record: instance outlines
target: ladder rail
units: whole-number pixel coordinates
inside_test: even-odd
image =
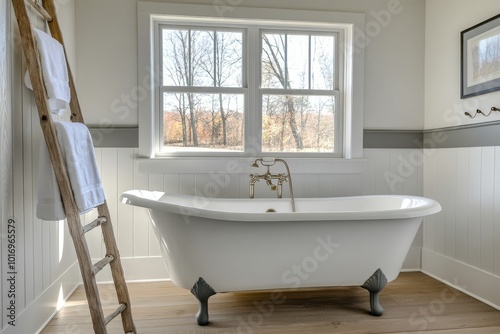
[[[122,325],[126,332],[135,332],[135,326],[132,319],[132,315],[130,305],[130,300],[127,285],[125,281],[123,269],[121,264],[119,251],[116,243],[112,224],[110,222],[110,214],[106,201],[105,203],[97,207],[99,216],[106,217],[109,221],[101,226],[107,254],[113,254],[114,260],[110,264],[111,271],[116,291],[119,304],[124,304],[127,306],[121,313]]]
[[[107,334],[106,324],[120,313],[125,333],[137,333],[132,317],[129,295],[109,215],[109,211],[106,202],[98,207],[99,222],[92,227],[101,226],[107,252],[113,259],[104,261],[103,265],[110,264],[116,291],[120,306],[112,315],[105,318],[95,277],[95,266],[92,261],[85,236],[90,227],[83,227],[80,218],[57,137],[48,104],[45,84],[43,78],[39,55],[25,2],[25,0],[12,0],[13,7],[18,24],[21,37],[21,41],[37,107],[40,124],[60,191],[69,230],[76,252],[94,329],[96,334]],[[51,19],[48,23],[52,36],[62,44],[64,49],[64,44],[57,18],[53,0],[42,0],[42,8]],[[71,121],[83,123],[83,118],[78,100],[71,70],[66,56],[71,94],[70,108],[71,112]],[[34,8],[41,14],[40,8]]]

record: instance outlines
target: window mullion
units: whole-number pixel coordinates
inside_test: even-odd
[[[261,89],[261,93],[264,95],[299,95],[322,96],[334,96],[339,91],[333,90],[318,90],[310,89],[312,90],[304,89],[287,89],[287,90],[279,88],[273,89],[275,88],[264,88],[266,89]]]
[[[162,86],[159,88],[161,93],[169,92],[174,93],[180,93],[211,94],[245,94],[248,89],[237,87],[201,87],[195,86],[191,87],[187,86]]]
[[[253,156],[261,154],[262,131],[261,127],[262,118],[261,101],[262,97],[260,92],[261,62],[261,39],[260,30],[256,27],[249,27],[247,30],[247,49],[245,53],[247,58],[246,66],[246,74],[248,91],[246,96],[245,115],[245,153]]]

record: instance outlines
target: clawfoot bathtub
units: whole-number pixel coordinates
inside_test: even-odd
[[[441,208],[437,202],[428,198],[409,196],[365,196],[338,198],[306,198],[296,199],[296,212],[291,212],[290,202],[283,199],[222,199],[177,195],[140,190],[132,190],[121,194],[122,203],[147,208],[172,280],[178,286],[190,290],[198,298],[200,305],[197,320],[200,326],[208,323],[207,301],[210,296],[219,292],[307,287],[361,286],[370,292],[371,311],[372,315],[382,315],[383,309],[378,300],[378,293],[386,284],[397,277],[410,247],[424,216],[439,212]]]

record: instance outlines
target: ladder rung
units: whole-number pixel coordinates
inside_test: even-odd
[[[92,269],[94,274],[96,274],[102,270],[105,266],[114,260],[114,256],[112,255],[108,255],[95,264],[94,264]]]
[[[120,304],[118,308],[115,311],[105,318],[105,321],[106,325],[125,310],[127,306],[126,304]]]
[[[34,0],[27,0],[30,5],[46,20],[49,22],[53,21],[53,19],[49,13],[41,6]]]
[[[82,227],[82,230],[84,234],[99,226],[103,224],[107,221],[106,217],[99,217],[90,223]]]

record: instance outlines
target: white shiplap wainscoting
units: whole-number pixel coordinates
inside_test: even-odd
[[[442,212],[424,220],[424,239],[422,265],[423,271],[450,284],[454,285],[466,292],[500,309],[500,147],[473,147],[469,148],[425,149],[424,180],[424,195],[438,200],[444,208]]]
[[[114,222],[115,231],[127,280],[158,279],[168,278],[168,274],[162,261],[158,243],[149,223],[149,218],[145,209],[128,206],[118,202],[119,195],[126,190],[135,189],[148,189],[172,193],[233,198],[248,198],[248,174],[235,174],[227,175],[228,185],[222,188],[217,185],[215,180],[208,174],[151,174],[139,173],[136,148],[96,148],[96,154],[106,195]],[[401,162],[409,160],[411,154],[422,150],[404,149],[366,149],[365,154],[364,172],[360,174],[296,174],[292,172],[296,197],[319,197],[364,195],[397,193],[417,195],[422,195],[423,174],[421,165],[417,165],[410,171],[402,171]],[[408,270],[420,268],[420,253],[422,242],[422,236],[419,232],[404,267]],[[89,247],[94,258],[102,258],[105,250],[99,233],[89,236]],[[256,197],[275,196],[262,183],[256,186]],[[109,272],[97,276],[100,281],[107,281],[111,279]],[[90,222],[94,217],[92,212],[85,217]],[[283,196],[287,196],[288,192],[285,187]]]

